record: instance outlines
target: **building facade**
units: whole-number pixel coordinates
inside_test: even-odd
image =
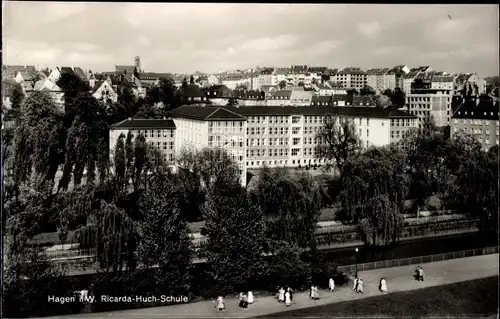
[[[133,139],[140,135],[144,136],[147,143],[153,147],[158,149],[162,155],[165,162],[173,164],[175,160],[175,149],[176,127],[174,121],[170,119],[156,119],[152,120],[148,119],[134,119],[130,118],[114,124],[110,128],[109,140],[110,154],[111,158],[113,158],[116,144],[121,134],[126,138],[130,131],[133,135]]]
[[[339,70],[333,77],[334,81],[341,84],[344,88],[349,89],[355,89],[359,91],[364,88],[367,84],[367,77],[366,73],[359,68],[355,68],[349,67],[351,68],[344,68],[343,70]]]
[[[370,69],[366,71],[367,77],[367,86],[369,86],[375,90],[376,94],[382,94],[386,89],[394,90],[396,86],[396,77],[394,73],[389,73],[389,68],[382,69]]]
[[[461,131],[475,137],[481,144],[483,149],[487,150],[495,145],[499,145],[499,140],[500,134],[499,130],[500,126],[499,119],[499,104],[498,100],[488,99],[483,100],[473,97],[462,102],[453,115],[450,125],[450,131],[451,137]]]

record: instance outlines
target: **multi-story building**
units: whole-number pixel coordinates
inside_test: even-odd
[[[233,111],[226,108],[216,107],[182,106],[171,111],[170,115],[174,120],[176,129],[175,146],[175,152],[180,153],[184,148],[199,150],[205,147],[218,147],[226,150],[233,160],[238,164],[241,175],[241,181],[242,185],[246,186],[246,142],[247,125],[246,118]],[[238,110],[238,108],[233,109]]]
[[[475,90],[475,94],[482,94],[486,92],[486,85],[484,84],[484,80],[480,78],[477,74],[473,73],[464,73],[456,75],[454,88],[455,92],[464,90],[465,87],[473,88],[472,89],[474,92]]]
[[[301,82],[305,84],[307,81],[308,77],[307,72],[308,74],[308,66],[306,65],[293,65],[295,66],[291,66],[287,79],[290,85],[296,86]]]
[[[366,73],[359,68],[348,67],[338,71],[333,77],[336,82],[341,84],[344,88],[349,89],[355,89],[359,91],[364,88],[367,84],[367,77]]]
[[[367,86],[369,86],[375,90],[376,94],[382,94],[386,89],[394,90],[396,86],[396,77],[394,73],[389,73],[389,68],[385,68],[381,69],[369,69],[366,71],[367,77]]]
[[[415,77],[411,87],[410,93],[406,95],[406,102],[410,113],[416,115],[419,119],[418,124],[422,126],[424,120],[432,117],[434,119],[436,126],[442,127],[449,125],[451,118],[452,112],[451,108],[454,88],[452,76],[434,75],[437,73],[427,73],[421,72]]]
[[[288,73],[289,75],[290,69],[288,68],[275,68],[275,69],[272,75],[272,80],[273,86],[278,86],[281,81],[287,81]]]
[[[259,71],[259,75],[256,79],[256,83],[255,87],[260,90],[262,86],[267,85],[277,85],[277,83],[275,83],[276,77],[272,75],[275,71],[275,68],[264,68]]]
[[[274,92],[267,100],[267,104],[270,106],[287,106],[291,105],[291,100],[292,90],[282,90]]]
[[[256,90],[237,90],[233,91],[234,94],[237,99],[237,105],[239,106],[256,105],[263,106],[267,106],[267,102],[265,98],[266,96],[265,92]]]
[[[311,105],[312,95],[313,97],[313,92],[311,91],[306,91],[302,89],[293,89],[290,98],[290,105],[295,106],[307,106]]]
[[[228,105],[229,100],[235,97],[232,90],[227,87],[228,86],[222,85],[214,85],[204,90],[207,99],[211,101],[213,105],[225,106]]]
[[[315,90],[315,95],[321,95],[319,96],[328,95],[347,94],[347,91],[343,88],[341,84],[333,82],[334,81],[322,81],[321,83],[314,85],[313,86]]]
[[[132,133],[133,139],[140,135],[144,136],[147,143],[152,146],[158,149],[167,163],[173,164],[175,160],[175,147],[176,127],[174,121],[170,119],[134,119],[130,118],[114,124],[110,127],[109,140],[110,154],[113,158],[116,144],[120,135],[124,134],[125,140],[130,130]]]
[[[489,98],[471,97],[473,98],[462,99],[462,103],[458,107],[454,113],[450,125],[450,132],[451,136],[461,131],[474,136],[481,144],[484,150],[486,150],[495,145],[499,145],[499,140],[500,134],[499,130],[500,126],[499,119],[499,101]]]
[[[395,76],[396,87],[398,87],[401,89],[405,88],[404,87],[404,76],[410,72],[410,68],[408,66],[404,65],[398,65],[389,70],[389,74],[394,74]]]
[[[3,65],[2,68],[2,77],[6,78],[10,80],[14,80],[18,73],[18,72],[22,72],[30,74],[36,72],[35,66],[29,65]]]
[[[232,90],[241,85],[247,86],[248,89],[251,89],[251,87],[253,79],[248,74],[240,73],[229,73],[231,74],[227,74],[222,77],[222,84],[225,85]]]
[[[315,147],[319,142],[316,136],[323,125],[324,118],[328,115],[344,116],[352,120],[364,147],[375,146],[383,146],[397,141],[401,138],[405,131],[410,129],[416,125],[415,121],[416,117],[401,111],[362,107],[289,107],[256,107],[226,108],[247,118],[247,150],[246,167],[251,168],[258,168],[264,165],[274,167],[279,166],[294,167],[305,165],[320,164],[325,162],[315,157]]]

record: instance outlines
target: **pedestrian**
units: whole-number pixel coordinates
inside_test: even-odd
[[[386,293],[387,291],[387,287],[386,280],[383,278],[381,278],[379,286],[379,290],[383,293]]]
[[[358,288],[359,278],[357,277],[354,279],[353,290],[357,292],[358,289],[356,288]]]
[[[314,289],[315,296],[315,300],[319,300],[320,299],[318,286],[315,286]]]
[[[418,265],[415,271],[415,277],[417,281],[420,281],[420,273],[421,267],[419,266]]]
[[[357,292],[359,293],[363,293],[363,281],[362,279],[358,279]]]
[[[419,278],[420,281],[424,281],[424,274],[423,269],[419,266],[418,272]]]
[[[248,291],[247,300],[249,304],[253,304],[254,302],[254,297],[252,291]]]
[[[222,296],[219,296],[217,299],[216,305],[216,309],[219,311],[225,311],[225,304]]]
[[[329,287],[330,291],[334,291],[335,289],[335,285],[334,280],[335,279],[331,278],[329,280]]]
[[[290,300],[293,301],[293,291],[291,287],[288,287],[287,290],[289,292],[290,296]]]
[[[291,304],[291,295],[289,291],[288,290],[285,294],[285,304],[286,306],[290,306]]]
[[[239,307],[243,308],[247,308],[248,306],[248,302],[246,296],[242,291],[240,294],[240,296]]]
[[[284,302],[285,300],[285,291],[282,286],[279,291],[279,302]]]
[[[310,299],[314,299],[314,287],[312,284],[310,288],[310,293],[309,295]]]

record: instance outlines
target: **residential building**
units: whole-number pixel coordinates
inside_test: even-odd
[[[437,76],[437,75],[432,77],[431,84],[431,88],[434,89],[438,89],[451,90],[450,94],[454,94],[455,81],[455,77],[450,75]]]
[[[442,127],[449,125],[451,117],[451,107],[452,97],[451,90],[441,89],[435,89],[430,88],[426,89],[413,89],[406,97],[406,102],[410,113],[418,117],[418,125],[421,126],[425,120],[431,117],[434,119],[436,126]]]
[[[241,85],[247,86],[248,89],[251,89],[251,87],[253,80],[249,75],[242,73],[229,73],[231,74],[227,74],[222,77],[222,83],[232,90]]]
[[[177,90],[176,95],[177,93],[186,104],[196,104],[200,103],[203,104],[207,103],[207,98],[204,93],[197,85],[193,84],[189,84],[185,87],[182,87]]]
[[[308,66],[306,65],[294,65],[296,66],[291,66],[290,71],[288,74],[287,78],[287,82],[291,85],[293,86],[297,86],[301,82],[305,84],[307,82],[308,72]]]
[[[134,139],[135,138],[140,135],[144,136],[147,144],[157,148],[161,153],[165,162],[173,164],[175,160],[175,147],[176,127],[174,121],[171,119],[134,119],[130,118],[114,124],[110,127],[109,138],[110,155],[113,159],[116,144],[121,133],[126,138],[129,132],[131,132]]]
[[[152,85],[159,85],[160,81],[163,79],[173,79],[173,77],[171,73],[165,73],[147,72],[144,72],[140,73],[136,73],[128,74],[127,72],[126,76],[130,76],[132,79],[136,77],[140,80],[141,84],[142,82],[145,83]],[[176,84],[177,86],[177,81]]]
[[[293,107],[289,106],[281,107],[249,107],[236,108],[228,107],[226,109],[242,115],[247,119],[246,158],[246,168],[259,168],[265,165],[272,167],[293,167],[325,163],[315,157],[315,147],[319,142],[316,136],[323,124],[326,115],[342,116],[352,119],[364,147],[375,146],[383,146],[397,141],[405,131],[415,127],[415,116],[396,110],[385,110],[376,108],[358,107]],[[400,134],[390,134],[394,131]]]
[[[27,94],[34,91],[40,91],[44,90],[49,92],[53,99],[55,103],[61,111],[64,111],[64,91],[58,86],[48,78],[37,81],[34,86],[30,85],[25,89]]]
[[[136,66],[134,65],[115,65],[115,71],[112,73],[121,74],[127,74],[131,75],[135,73],[136,73]]]
[[[272,74],[275,72],[275,68],[264,68],[259,70],[259,74],[257,78],[256,79],[256,89],[260,90],[263,86],[268,85],[273,86],[271,85],[276,85],[279,83],[276,83],[276,77]]]
[[[285,81],[287,81],[288,75],[290,72],[290,68],[275,68],[275,69],[272,75],[272,85],[275,86],[279,86],[280,82]]]
[[[481,144],[484,150],[487,150],[495,145],[499,145],[499,124],[499,103],[498,99],[472,97],[474,98],[462,99],[462,102],[454,113],[450,125],[450,131],[451,137],[461,131],[474,136]]]
[[[327,107],[328,106],[330,107],[334,105],[333,102],[333,95],[313,95],[311,101],[311,106],[323,106]]]
[[[353,96],[352,101],[352,106],[357,107],[375,107],[376,105],[372,98],[369,96]]]
[[[344,88],[349,89],[354,89],[359,91],[367,85],[367,77],[366,73],[359,68],[349,67],[338,71],[333,77],[334,81],[341,84]]]
[[[290,105],[293,106],[307,106],[311,105],[312,95],[313,97],[313,93],[312,91],[308,91],[296,89],[294,89],[291,94],[290,97]]]
[[[118,98],[118,94],[117,93],[113,88],[110,82],[106,81],[96,81],[94,85],[91,89],[91,93],[93,97],[94,97],[99,101],[108,103],[111,102],[117,102]]]
[[[389,70],[389,74],[394,74],[395,78],[395,83],[396,81],[395,87],[402,89],[404,88],[404,81],[405,75],[409,73],[410,72],[410,68],[408,66],[404,65],[398,65]]]
[[[455,84],[454,89],[455,91],[459,91],[463,90],[465,86],[469,86],[473,88],[473,90],[475,90],[477,94],[482,94],[486,92],[486,86],[483,79],[479,77],[476,73],[464,73],[460,74],[457,74],[455,78]]]
[[[266,97],[265,92],[256,90],[234,90],[233,93],[237,99],[237,105],[240,106],[256,105],[263,106],[267,106],[267,102],[265,98]]]
[[[171,111],[170,115],[174,120],[176,128],[175,149],[178,155],[183,149],[195,149],[199,150],[205,147],[218,147],[226,150],[231,157],[237,164],[240,170],[242,186],[246,186],[247,181],[246,160],[246,142],[247,127],[246,118],[233,111],[228,110],[227,108],[217,107],[182,106]]]
[[[200,76],[195,76],[195,84],[203,88],[207,88],[211,85],[210,84],[208,80],[208,76],[206,75],[198,75]]]
[[[328,73],[328,68],[326,67],[309,67],[307,73],[309,74],[310,78],[315,80],[318,84],[319,83],[323,80],[323,75],[324,75]]]
[[[268,98],[267,103],[270,106],[287,106],[291,105],[291,101],[290,101],[292,93],[292,90],[280,90],[275,92]]]
[[[57,83],[63,74],[71,74],[75,75],[81,80],[87,83],[89,82],[88,77],[87,79],[87,74],[82,68],[73,66],[69,67],[64,66],[62,67],[57,67],[53,69],[48,77],[49,80],[55,83]]]
[[[277,86],[265,85],[263,86],[261,86],[260,90],[263,91],[266,97],[266,99],[279,90],[279,87],[276,85]]]
[[[12,80],[17,76],[18,72],[21,72],[32,73],[36,71],[35,66],[31,65],[3,65],[2,68],[2,77]]]
[[[231,89],[224,85],[214,85],[205,90],[205,95],[208,100],[214,105],[221,106],[227,106],[229,102],[230,99],[235,98],[235,95]]]
[[[212,74],[208,76],[208,84],[209,86],[214,85],[218,85],[222,84],[222,80],[220,75],[219,75]]]
[[[332,92],[333,92],[333,95],[343,95],[347,94],[347,93],[346,89],[342,86],[342,84],[334,82],[335,81],[327,81],[324,83],[330,87]]]
[[[389,73],[389,68],[379,68],[377,69],[369,69],[366,71],[367,77],[367,86],[373,88],[378,95],[383,93],[386,89],[394,90],[396,86],[396,77],[394,73]]]

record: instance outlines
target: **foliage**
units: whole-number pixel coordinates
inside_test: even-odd
[[[393,106],[397,108],[402,107],[406,104],[406,96],[404,92],[398,87],[397,87],[393,90],[387,89],[383,94],[389,97]]]
[[[10,118],[15,120],[16,124],[19,124],[22,112],[22,109],[23,103],[25,99],[25,95],[23,90],[20,84],[16,83],[18,84],[15,84],[11,93],[11,97],[10,99],[11,103],[11,107],[9,111],[8,109],[8,114]]]
[[[388,194],[384,194],[369,199],[365,206],[365,218],[362,219],[360,223],[360,228],[362,232],[362,237],[365,243],[370,246],[388,246],[393,243],[398,241],[404,227],[404,218],[400,213],[396,203],[391,200]]]
[[[258,202],[263,213],[266,227],[266,237],[270,240],[284,241],[293,244],[297,245],[301,248],[306,247],[316,248],[314,231],[319,217],[322,206],[322,195],[319,185],[313,182],[309,176],[305,175],[292,176],[288,170],[279,168],[275,169],[264,167],[260,172],[256,189],[253,193]]]
[[[235,88],[235,90],[248,90],[248,84],[246,83],[240,83],[242,84],[238,84]]]
[[[240,290],[247,290],[252,289],[252,283],[263,275],[265,269],[262,256],[264,240],[264,231],[261,212],[258,206],[250,200],[245,191],[237,188],[237,183],[234,190],[229,190],[222,192],[210,192],[204,205],[203,213],[205,224],[201,234],[209,237],[206,248],[209,277],[213,280],[214,293],[225,294]]]
[[[103,180],[107,177],[108,161],[108,150],[109,136],[108,126],[105,120],[106,114],[103,106],[98,103],[96,99],[87,92],[78,93],[77,97],[74,101],[73,108],[79,110],[75,117],[67,135],[66,142],[66,150],[63,174],[58,186],[58,190],[62,189],[67,190],[72,174],[74,185],[80,185],[86,172],[86,183],[94,183],[97,177],[96,173],[99,172],[99,180]]]
[[[306,86],[304,85],[306,84],[302,81],[299,81],[297,85],[297,86],[302,87]]]
[[[370,86],[366,86],[362,88],[359,93],[360,93],[361,96],[374,96],[376,93],[374,89]]]
[[[194,76],[192,74],[190,77],[190,84],[195,84]]]
[[[342,174],[344,164],[349,160],[359,155],[362,149],[361,141],[359,137],[356,133],[356,129],[353,121],[347,118],[333,115],[326,115],[323,124],[316,136],[320,143],[316,145],[315,150],[316,157],[320,159],[324,159],[328,161],[327,168],[331,168],[332,165]]]
[[[299,290],[306,289],[311,283],[311,268],[309,264],[300,259],[301,250],[298,246],[284,241],[278,241],[272,243],[270,247],[272,254],[271,258],[267,262],[267,266],[268,272],[266,278],[270,285],[278,285],[282,287],[289,286]],[[277,286],[268,287],[270,291],[276,291]]]
[[[158,265],[159,269],[156,273],[157,292],[166,293],[173,295],[185,295],[189,289],[189,273],[193,251],[187,223],[182,217],[178,207],[176,190],[171,181],[163,179],[154,184],[149,190],[141,195],[139,205],[143,218],[137,227],[141,240],[138,249],[139,260],[146,266]]]
[[[339,195],[348,220],[357,223],[362,220],[362,229],[367,244],[378,245],[387,245],[397,239],[402,229],[402,224],[398,224],[402,219],[400,214],[409,189],[409,179],[405,172],[405,159],[403,154],[395,148],[371,148],[358,158],[347,163],[342,178],[342,185],[343,189]],[[380,207],[387,210],[380,214]],[[369,233],[372,237],[366,237]]]
[[[375,103],[378,108],[386,108],[390,106],[391,106],[391,101],[389,97],[385,95],[379,95],[375,96]]]
[[[287,87],[287,83],[286,80],[281,80],[278,85],[280,87],[278,88],[282,90],[285,89]]]

